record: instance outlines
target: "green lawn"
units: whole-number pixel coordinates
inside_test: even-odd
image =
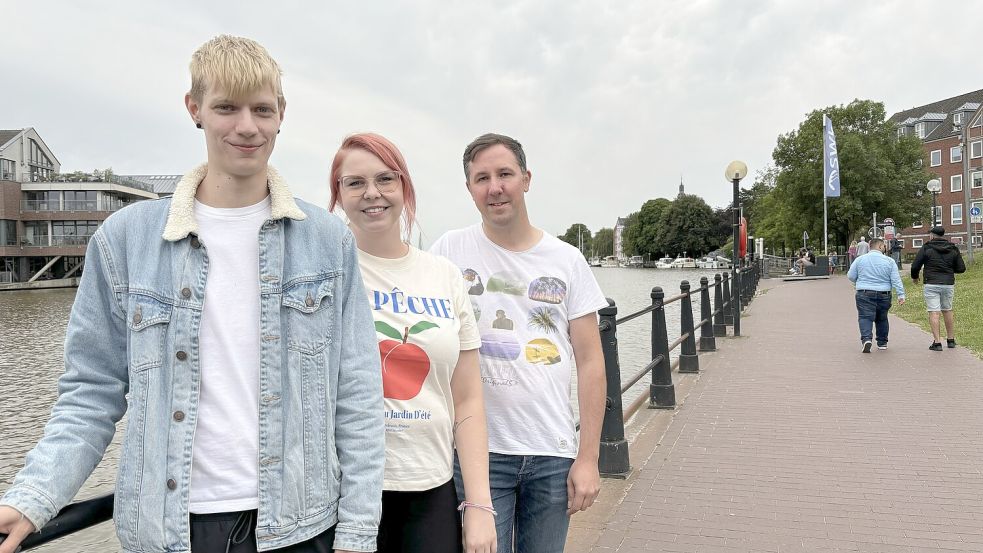
[[[975,265],[967,268],[966,274],[956,275],[956,290],[953,308],[955,312],[957,344],[970,348],[978,357],[983,358],[983,259],[977,259]],[[906,320],[916,323],[928,332],[931,332],[925,307],[922,281],[916,284],[912,283],[910,277],[910,265],[905,264],[902,276],[906,292],[906,302],[904,306],[894,306],[891,311]],[[944,339],[944,323],[941,331]]]

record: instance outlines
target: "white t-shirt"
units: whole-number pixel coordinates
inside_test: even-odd
[[[448,232],[432,246],[431,252],[448,258],[461,269],[473,304],[481,338],[480,359],[488,426],[490,452],[517,455],[542,455],[575,458],[578,450],[578,440],[569,399],[572,368],[575,362],[569,332],[569,321],[597,311],[607,303],[582,254],[575,248],[546,233],[536,245],[523,252],[513,252],[496,245],[484,234],[481,223],[464,229]]]
[[[259,229],[271,214],[271,203],[268,197],[260,203],[242,208],[214,208],[195,201],[194,214],[199,226],[199,236],[208,258],[208,270],[199,335],[201,376],[197,423],[195,429],[190,489],[190,512],[202,514],[258,509],[258,467],[260,334]]]
[[[381,258],[359,251],[359,263],[377,332],[383,373],[386,443],[384,489],[396,491],[420,491],[432,489],[452,479],[454,405],[450,383],[461,350],[477,349],[481,344],[469,299],[458,270],[449,261],[411,247],[407,255],[398,259]]]

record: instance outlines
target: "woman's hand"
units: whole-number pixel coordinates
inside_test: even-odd
[[[497,553],[497,534],[494,517],[491,512],[476,508],[467,508],[464,512],[463,535],[464,553]]]

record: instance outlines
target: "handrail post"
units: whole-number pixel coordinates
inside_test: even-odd
[[[694,373],[699,372],[699,363],[698,354],[696,349],[695,330],[690,291],[691,287],[688,281],[685,280],[680,283],[680,291],[683,295],[681,302],[681,334],[686,336],[681,344],[679,363],[678,369],[680,373]]]
[[[608,306],[599,310],[599,324],[601,343],[605,366],[607,396],[604,416],[602,424],[598,465],[599,473],[605,477],[626,478],[630,472],[628,441],[625,438],[622,396],[621,391],[621,375],[618,351],[616,318],[617,307],[613,299],[607,298]]]
[[[715,337],[726,337],[727,335],[725,308],[722,297],[722,277],[720,273],[714,275],[715,286],[714,295],[714,322],[713,329]]]
[[[664,308],[664,299],[665,295],[661,287],[654,287],[650,295],[653,307],[652,314],[651,347],[653,361],[660,358],[657,364],[653,367],[650,387],[649,408],[674,408],[676,404],[674,387],[671,374],[666,324]]]
[[[699,351],[715,351],[715,342],[712,319],[712,308],[709,293],[708,278],[704,276],[700,280],[700,287],[701,297],[700,301],[701,311],[701,327]]]
[[[730,275],[725,271],[722,276],[723,280],[723,293],[724,312],[725,324],[729,326],[734,324],[733,317],[733,308],[730,284]]]

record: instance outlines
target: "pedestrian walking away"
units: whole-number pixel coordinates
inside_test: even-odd
[[[558,553],[563,551],[571,514],[590,508],[600,489],[598,466],[600,432],[605,402],[605,378],[596,311],[608,305],[581,252],[531,224],[525,202],[532,178],[522,146],[514,138],[487,133],[466,146],[463,162],[467,188],[481,216],[481,222],[467,228],[448,232],[433,245],[430,251],[448,257],[461,271],[465,281],[472,284],[480,274],[486,286],[471,293],[481,338],[480,363],[488,418],[491,487],[500,552]],[[581,426],[578,438],[569,397],[575,358]]]
[[[945,230],[941,225],[931,228],[932,238],[921,247],[910,269],[911,277],[914,283],[918,281],[920,272],[924,269],[924,296],[934,341],[928,349],[942,352],[940,318],[945,322],[947,348],[956,348],[953,302],[955,287],[955,274],[964,273],[966,269],[965,263],[957,246],[944,238]]]
[[[105,220],[88,242],[84,268],[65,338],[65,371],[59,382],[59,394],[44,433],[0,502],[0,532],[9,534],[0,553],[12,553],[26,535],[42,527],[71,500],[103,457],[125,412],[127,419],[115,491],[114,526],[123,552],[255,553],[258,549],[291,553],[375,551],[380,516],[384,458],[384,426],[380,362],[371,313],[360,276],[354,236],[337,217],[293,197],[283,177],[268,164],[285,115],[280,66],[260,44],[242,37],[219,36],[202,45],[191,58],[191,90],[183,97],[192,128],[200,129],[208,161],[183,175],[172,197],[128,205]]]
[[[889,333],[888,313],[892,303],[892,287],[897,291],[899,305],[905,304],[905,292],[897,266],[893,260],[885,254],[886,246],[882,239],[874,239],[869,242],[870,252],[858,257],[848,272],[848,277],[856,286],[855,298],[857,310],[861,344],[863,353],[870,353],[876,327],[876,343],[879,350],[888,349]]]
[[[866,254],[870,252],[870,243],[867,242],[865,237],[861,236],[858,241],[856,247],[856,258]]]

